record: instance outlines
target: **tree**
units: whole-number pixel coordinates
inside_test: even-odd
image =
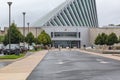
[[[38,43],[40,44],[47,45],[51,43],[51,39],[49,35],[44,31],[42,31],[40,35],[38,37]]]
[[[5,36],[3,43],[6,45],[9,44],[9,34],[10,34],[10,38],[11,44],[17,44],[23,41],[24,39],[24,37],[19,30],[18,30],[16,25],[14,24],[16,23],[12,23],[12,24],[8,30],[6,35]],[[10,29],[10,32],[9,31]]]
[[[120,37],[119,35],[118,42],[119,44],[120,42]]]
[[[120,26],[120,24],[119,24],[115,26]]]
[[[38,42],[38,38],[35,38],[34,40],[35,44],[41,44],[39,43]]]
[[[100,34],[99,34],[95,40],[95,44],[98,45],[105,45],[106,43],[107,38],[108,36],[104,33]]]
[[[10,42],[8,42],[9,40],[7,35],[6,33],[4,40],[3,39],[3,44],[6,45]]]
[[[99,33],[95,40],[95,44],[98,45],[100,44],[100,40],[101,36]]]
[[[118,38],[115,33],[112,33],[108,36],[107,41],[107,45],[115,45],[113,44],[118,43]]]
[[[2,43],[4,39],[4,36],[0,36],[0,43]]]
[[[115,26],[115,24],[108,24],[108,26]]]
[[[25,40],[25,41],[31,45],[35,40],[34,35],[33,36],[32,32],[29,32],[26,37]]]
[[[105,45],[107,41],[108,35],[104,33],[102,33],[101,36],[101,45]]]

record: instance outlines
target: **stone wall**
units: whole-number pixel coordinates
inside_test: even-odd
[[[109,35],[109,34],[113,32],[116,33],[116,34],[119,38],[120,34],[120,28],[90,28],[90,43],[93,44],[94,44],[94,40],[95,40],[99,33],[105,33]]]

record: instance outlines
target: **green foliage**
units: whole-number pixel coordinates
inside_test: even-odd
[[[95,44],[98,45],[105,45],[106,44],[107,36],[105,33],[101,33],[103,34],[99,34],[95,40]]]
[[[34,37],[35,36],[31,33],[33,32],[29,32],[26,37],[25,40],[25,41],[31,45],[35,40]]]
[[[10,38],[11,44],[17,44],[23,41],[24,39],[24,37],[21,33],[17,28],[17,27],[13,22],[12,24],[8,30],[6,35],[5,36],[3,43],[6,45],[9,43],[9,35],[10,33]],[[10,32],[9,33],[9,31],[10,31]]]
[[[107,41],[107,45],[114,45],[114,43],[118,43],[118,38],[115,33],[112,33],[108,36]]]
[[[6,34],[4,39],[3,44],[6,45],[10,42],[7,41],[9,40],[7,34]]]
[[[34,40],[35,44],[40,44],[38,42],[38,38],[35,38]]]
[[[101,45],[105,45],[107,41],[106,41],[108,36],[109,35],[107,35],[104,33],[102,33],[101,36]]]
[[[118,43],[120,43],[120,35],[118,38]]]
[[[20,54],[19,56],[15,55],[10,55],[0,56],[0,59],[17,59],[25,56],[25,54]]]
[[[107,26],[115,26],[115,24],[110,24]]]
[[[120,43],[120,35],[118,38],[118,43]]]
[[[114,43],[118,43],[120,40],[120,36],[118,41],[118,38],[115,33],[111,33],[111,34],[107,36],[105,33],[101,33],[103,34],[99,34],[95,40],[95,44],[98,45],[106,45],[104,44],[110,45],[114,45]]]
[[[120,24],[119,24],[115,26],[120,26]]]
[[[40,35],[38,37],[38,43],[40,44],[47,45],[51,43],[51,39],[49,35],[44,31],[42,31]]]
[[[100,44],[100,40],[101,36],[99,33],[95,40],[95,44],[98,45]]]
[[[4,36],[0,36],[0,42],[1,44],[4,40]]]

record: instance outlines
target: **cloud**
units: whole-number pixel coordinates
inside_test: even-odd
[[[13,3],[12,6],[12,22],[13,20],[19,25],[17,26],[22,26],[22,12],[26,11],[26,23],[29,22],[32,24],[33,23],[46,14],[63,2],[67,0],[12,0]],[[120,24],[120,14],[119,16],[120,12],[119,8],[120,6],[120,0],[96,0],[97,4],[98,17],[100,26],[101,26],[113,23],[114,24]],[[0,7],[0,27],[8,26],[8,6],[6,2],[11,0],[1,0],[0,3],[1,4]]]
[[[98,15],[99,23],[101,26],[111,24],[120,24],[120,14],[119,16],[120,12],[119,8],[120,6],[120,0],[96,0],[97,2],[97,7]]]
[[[26,0],[14,0],[12,1],[13,3],[11,7],[12,7],[12,21],[14,20],[18,26],[22,26],[22,12],[26,12],[26,22],[30,22],[31,24],[38,20],[39,18],[43,16],[56,7],[60,4],[66,0],[28,0],[30,1]],[[7,0],[5,1],[6,0],[2,0],[0,3],[1,3],[0,8],[0,13],[1,11],[0,16],[1,19],[0,20],[0,27],[8,26],[8,17],[9,19],[8,14],[8,9]]]

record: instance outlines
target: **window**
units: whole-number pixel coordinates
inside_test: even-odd
[[[81,33],[79,31],[79,39],[81,37]]]
[[[55,37],[72,37],[77,38],[77,32],[55,32],[54,35],[55,33]]]
[[[53,32],[51,32],[51,38],[53,38]]]

